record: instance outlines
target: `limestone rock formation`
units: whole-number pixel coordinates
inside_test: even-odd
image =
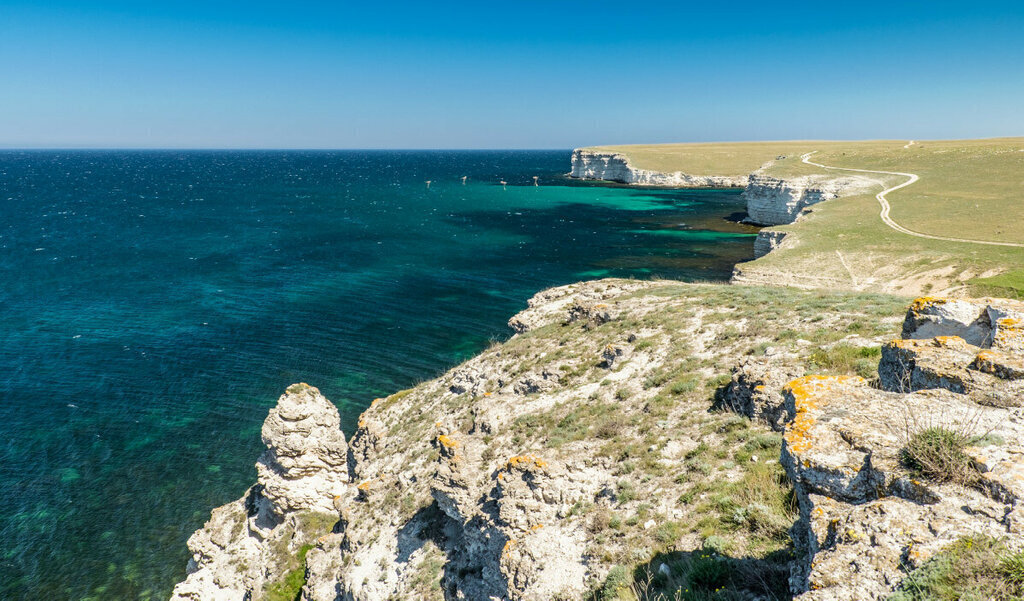
[[[747,206],[748,221],[760,225],[780,225],[794,222],[803,210],[814,204],[839,197],[866,192],[878,184],[866,177],[823,175],[805,176],[783,179],[760,174],[752,174],[743,193]]]
[[[763,229],[757,233],[754,243],[754,258],[756,259],[764,256],[781,246],[786,236],[785,232]]]
[[[257,465],[258,481],[243,498],[214,510],[208,523],[191,537],[188,577],[175,588],[173,600],[258,601],[272,595],[310,601],[417,599],[578,600],[599,589],[615,590],[614,570],[650,570],[662,582],[686,584],[685,562],[657,559],[697,553],[731,535],[737,562],[744,562],[750,539],[783,547],[788,530],[795,544],[794,560],[758,558],[743,565],[759,574],[732,591],[743,598],[779,598],[787,583],[801,601],[883,600],[909,571],[958,537],[978,533],[1024,540],[1024,410],[1020,406],[1024,356],[1018,344],[1015,303],[985,299],[941,314],[942,301],[917,301],[906,318],[908,338],[889,343],[883,352],[878,389],[856,376],[804,376],[812,351],[849,341],[844,332],[857,331],[858,344],[881,345],[900,325],[902,300],[843,295],[823,302],[822,295],[679,283],[608,280],[567,285],[540,293],[509,323],[518,334],[431,381],[371,402],[347,445],[339,427],[338,411],[314,387],[290,386],[263,424],[267,450]],[[976,476],[969,485],[930,481],[911,471],[902,454],[907,434],[920,424],[972,429],[967,455]],[[780,486],[774,501],[757,495],[789,478],[800,509],[795,516]],[[990,348],[973,345],[956,335],[974,336]],[[946,337],[922,338],[940,325]],[[834,302],[845,307],[842,312],[821,308]]]
[[[666,173],[635,168],[629,162],[628,157],[618,153],[600,152],[583,149],[574,149],[572,156],[570,176],[575,178],[607,181],[630,184],[658,186],[719,188],[724,187],[741,187],[747,184],[747,176],[738,177],[688,174],[682,172]]]
[[[263,426],[263,440],[268,448],[256,464],[258,481],[242,498],[214,510],[205,526],[191,536],[187,544],[192,554],[186,579],[175,587],[171,600],[210,601],[246,601],[258,599],[290,570],[301,569],[294,561],[302,546],[311,543],[314,536],[330,531],[337,518],[336,499],[342,498],[348,488],[347,449],[337,409],[314,388],[305,384],[297,384],[289,387],[269,414]]]
[[[267,450],[257,462],[258,481],[263,487],[262,494],[268,500],[275,515],[280,516],[303,510],[329,512],[334,511],[333,498],[345,492],[348,481],[347,458],[347,445],[340,427],[340,417],[335,407],[317,389],[304,384],[295,384],[280,399],[277,406],[271,409],[262,429],[262,438]]]
[[[880,367],[880,382],[887,391],[871,388],[861,378],[818,376],[802,377],[785,385],[786,412],[794,417],[785,427],[782,461],[795,488],[801,516],[792,533],[801,558],[794,566],[791,584],[800,601],[860,601],[886,598],[909,571],[963,535],[1010,536],[1016,546],[1022,543],[1021,502],[1024,497],[1024,413],[1020,408],[1019,353],[981,350],[958,337],[947,335],[928,339],[898,340],[886,345]],[[943,428],[971,439],[965,451],[977,473],[971,483],[935,482],[913,473],[906,463],[903,450],[913,434],[927,428]],[[994,340],[991,331],[999,331],[998,318],[985,330],[989,312],[1000,313],[994,306],[919,298],[909,310],[903,334],[961,333],[981,342]],[[1002,345],[1012,337],[996,337]]]

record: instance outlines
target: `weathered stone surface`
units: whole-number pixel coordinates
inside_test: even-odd
[[[630,165],[628,157],[619,153],[599,152],[582,149],[573,150],[570,176],[575,178],[608,181],[628,184],[679,187],[743,187],[747,181],[747,176],[734,177],[709,175],[693,175],[680,172],[664,173],[636,168]]]
[[[267,449],[257,463],[258,482],[263,486],[263,494],[270,502],[275,513],[280,516],[290,512],[305,510],[330,512],[334,510],[332,499],[344,491],[349,479],[347,467],[347,445],[340,427],[340,417],[336,408],[317,389],[305,384],[291,385],[271,411],[262,428],[262,437]]]
[[[338,513],[337,502],[347,492],[348,478],[345,439],[339,427],[340,419],[337,409],[314,388],[303,383],[290,386],[270,411],[263,427],[263,439],[268,448],[257,463],[258,484],[250,489],[243,498],[213,510],[210,520],[190,537],[188,546],[192,554],[186,579],[175,587],[171,600],[208,601],[248,601],[262,598],[265,585],[283,576],[284,571],[297,568],[293,564],[300,547],[330,529]]]
[[[823,313],[812,321],[801,311],[776,310],[769,325],[755,323],[752,309],[719,288],[706,297],[692,292],[715,287],[609,280],[562,287],[540,293],[509,323],[524,335],[490,349],[436,379],[372,402],[347,446],[340,434],[336,409],[312,387],[292,386],[269,416],[263,432],[269,449],[260,462],[259,483],[242,499],[218,509],[188,543],[193,555],[187,579],[176,587],[174,600],[259,601],[267,587],[300,566],[296,556],[308,544],[301,601],[384,601],[390,599],[578,599],[603,582],[613,564],[640,565],[666,542],[683,553],[701,548],[700,536],[656,528],[670,520],[677,529],[701,521],[699,496],[689,505],[681,499],[707,477],[735,483],[742,465],[783,466],[794,485],[800,517],[792,532],[798,553],[790,583],[801,600],[882,599],[914,567],[953,540],[970,533],[1020,536],[1024,530],[1020,501],[1024,491],[1023,409],[1005,401],[1022,385],[1020,355],[1008,341],[984,350],[957,339],[900,341],[887,351],[915,367],[897,376],[931,388],[907,394],[874,389],[858,377],[800,377],[814,344],[800,336],[849,325],[851,314]],[[967,422],[987,436],[966,451],[978,470],[978,485],[969,488],[918,480],[901,464],[901,437],[915,424],[955,426]],[[707,396],[727,366],[737,365],[718,400],[736,411],[785,430],[780,462],[761,450],[738,465],[730,461],[711,466],[709,449],[739,451],[744,439],[731,440],[729,428],[741,423],[753,440],[775,440],[763,426],[708,411]],[[991,322],[1012,341],[1013,316],[999,316]],[[1002,401],[979,406],[981,391],[997,391]],[[766,340],[768,328],[789,333]],[[875,346],[885,340],[876,335],[862,341]],[[752,339],[736,336],[746,326]]]
[[[785,427],[782,462],[795,487],[801,518],[792,532],[801,559],[795,563],[790,584],[801,601],[856,601],[886,598],[909,570],[954,541],[965,535],[1005,536],[1020,527],[1015,516],[1024,487],[1024,424],[1020,414],[1001,408],[978,406],[968,396],[947,390],[963,386],[956,377],[974,357],[976,348],[955,337],[922,341],[900,341],[888,348],[891,355],[910,350],[912,362],[931,356],[931,367],[909,380],[945,385],[906,394],[871,389],[862,379],[852,377],[810,376],[791,381],[784,389],[787,411],[795,416]],[[960,432],[968,428],[996,445],[967,449],[978,471],[979,484],[975,488],[919,480],[902,465],[902,449],[909,435],[926,427],[943,427]],[[935,367],[945,361],[949,368],[945,373]]]
[[[973,388],[988,383],[988,376],[970,369],[980,348],[968,344],[959,336],[940,336],[935,338],[922,340],[895,340],[883,346],[879,370],[880,383],[883,389],[898,392],[909,392],[922,389],[941,388],[962,394]]]
[[[941,336],[959,336],[969,344],[984,348],[992,347],[1024,350],[1024,332],[1020,327],[1024,322],[1024,302],[1003,299],[984,299],[970,300],[933,297],[920,297],[911,304],[904,323],[902,337],[912,339],[923,339]]]
[[[721,393],[718,401],[725,407],[740,414],[766,423],[776,430],[781,430],[784,424],[793,418],[793,414],[787,413],[785,399],[782,393],[783,385],[804,373],[804,367],[772,360],[768,358],[745,358],[733,370],[732,379]]]
[[[1010,313],[1016,306],[1015,301],[989,300],[976,302],[918,299],[911,306],[904,325],[904,333],[909,332],[917,338],[892,341],[884,346],[879,368],[880,386],[887,390],[908,392],[921,389],[940,388],[967,395],[978,404],[1000,407],[1014,407],[1024,405],[1024,351],[1016,341],[1018,335],[1013,317],[999,317]],[[923,334],[935,331],[956,331],[992,348],[982,348],[969,344],[957,335],[944,335],[928,339],[919,338]]]
[[[784,179],[758,174],[752,174],[743,193],[747,206],[748,221],[759,225],[780,225],[794,222],[805,209],[814,204],[842,196],[863,193],[878,185],[867,177],[824,175],[805,176]]]
[[[766,229],[762,229],[758,234],[754,242],[754,258],[756,259],[765,256],[770,252],[781,246],[786,236],[785,232],[770,230]]]

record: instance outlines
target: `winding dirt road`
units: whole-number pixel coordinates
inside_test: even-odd
[[[954,242],[999,246],[1024,248],[1024,244],[1019,243],[986,241],[931,235],[913,231],[895,222],[889,215],[891,207],[885,196],[889,193],[911,185],[920,179],[918,175],[911,173],[895,172],[837,167],[825,165],[811,161],[810,157],[818,151],[813,151],[800,156],[803,163],[825,169],[852,172],[902,176],[909,178],[904,183],[888,188],[877,194],[876,198],[881,206],[880,217],[887,226],[896,231],[907,235],[929,239]],[[903,148],[911,146],[909,144]]]

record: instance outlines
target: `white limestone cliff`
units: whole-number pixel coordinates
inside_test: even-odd
[[[752,173],[742,195],[747,203],[747,222],[763,225],[781,225],[794,222],[807,207],[834,198],[867,192],[875,185],[874,181],[864,177],[854,176],[833,177],[824,175],[804,176],[784,179]]]
[[[809,175],[783,179],[766,175],[760,169],[747,176],[692,175],[681,172],[667,173],[635,168],[625,154],[584,149],[575,149],[572,155],[570,176],[578,179],[597,180],[638,185],[681,187],[744,187],[743,196],[747,203],[747,222],[760,225],[780,225],[794,222],[807,207],[834,198],[867,192],[878,183],[867,177],[852,175]]]
[[[627,156],[619,153],[600,152],[583,149],[574,149],[572,159],[570,176],[578,179],[599,180],[630,184],[656,186],[708,188],[743,187],[747,182],[747,176],[734,176],[693,175],[682,172],[666,173],[636,168],[631,165]]]

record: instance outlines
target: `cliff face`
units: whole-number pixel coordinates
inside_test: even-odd
[[[783,179],[764,175],[752,174],[743,193],[747,205],[748,221],[762,225],[780,225],[794,222],[805,208],[814,204],[842,196],[863,193],[875,186],[875,182],[867,178],[853,177],[807,176]]]
[[[759,170],[747,176],[736,177],[720,176],[695,176],[680,172],[666,173],[635,168],[624,154],[575,149],[572,155],[570,176],[575,178],[607,181],[630,184],[681,187],[744,187],[743,196],[747,203],[748,222],[760,225],[780,225],[794,222],[805,209],[814,204],[842,196],[866,192],[876,185],[875,181],[865,177],[824,175],[804,176],[783,179],[766,175]]]
[[[961,536],[984,534],[1024,542],[1021,499],[1024,494],[1024,329],[1024,305],[1008,301],[973,302],[919,299],[903,319],[903,338],[882,345],[878,388],[867,385],[873,364],[862,361],[822,376],[804,376],[839,357],[870,357],[900,324],[899,299],[743,287],[607,280],[546,290],[509,322],[518,335],[432,381],[372,403],[347,446],[338,427],[337,410],[313,388],[295,384],[280,400],[263,427],[268,450],[257,464],[258,482],[243,498],[213,511],[210,521],[188,540],[194,557],[173,599],[333,601],[339,599],[533,599],[630,598],[631,590],[672,594],[694,586],[726,591],[738,598],[785,598],[794,593],[802,601],[883,599],[914,568]],[[924,426],[968,429],[969,479],[937,482],[913,471],[902,458],[908,437]],[[739,577],[703,582],[708,564]],[[790,562],[782,552],[791,536],[797,554]],[[794,514],[786,500],[791,493],[799,504]]]
[[[575,149],[572,155],[570,176],[581,179],[599,180],[630,184],[677,187],[705,187],[709,188],[742,187],[747,184],[747,177],[712,176],[692,175],[681,172],[667,173],[636,168],[630,165],[628,158],[623,154],[598,152],[581,149]]]

